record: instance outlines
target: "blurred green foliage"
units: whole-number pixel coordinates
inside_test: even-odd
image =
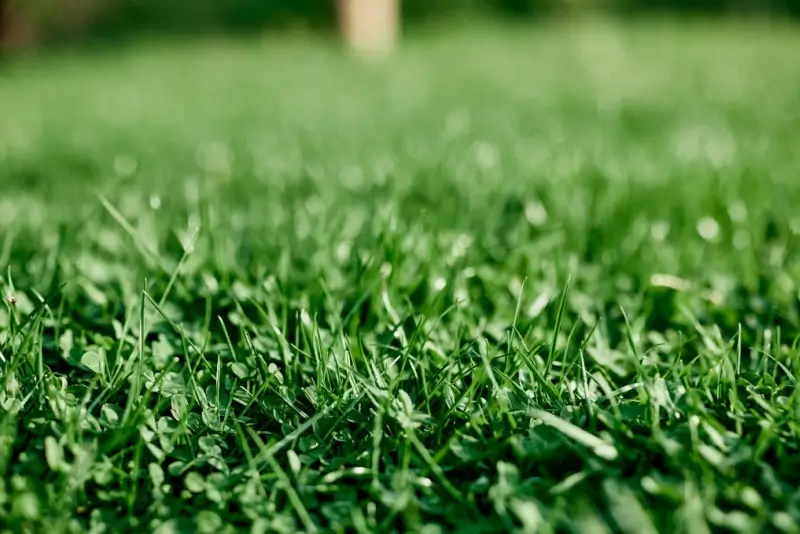
[[[135,32],[251,31],[269,27],[300,25],[319,27],[333,27],[336,20],[336,0],[32,0],[0,0],[0,36],[12,26],[22,24],[35,26],[36,41],[83,36],[115,37]],[[502,14],[515,17],[535,16],[553,12],[591,10],[609,10],[628,13],[648,11],[664,11],[718,14],[763,12],[784,15],[800,15],[800,0],[401,0],[404,18],[409,22],[432,16],[445,16],[462,11],[477,11],[482,14]]]

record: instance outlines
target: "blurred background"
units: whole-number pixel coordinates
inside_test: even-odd
[[[93,40],[112,40],[145,34],[248,33],[290,28],[304,28],[319,31],[341,29],[345,31],[380,34],[366,39],[392,41],[398,28],[428,19],[468,13],[482,16],[533,17],[570,15],[597,11],[633,15],[644,13],[690,13],[695,15],[744,16],[756,14],[784,17],[800,17],[800,0],[190,0],[0,0],[0,44],[7,52]]]

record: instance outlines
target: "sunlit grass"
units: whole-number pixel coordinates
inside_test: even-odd
[[[800,201],[796,132],[800,95],[800,35],[786,26],[580,23],[520,28],[473,27],[411,36],[390,64],[359,64],[325,43],[273,37],[261,42],[142,43],[124,50],[31,59],[0,67],[0,264],[5,304],[0,310],[0,526],[10,532],[442,531],[599,532],[798,532],[799,349]]]

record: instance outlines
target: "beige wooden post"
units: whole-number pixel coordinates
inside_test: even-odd
[[[341,33],[346,43],[351,50],[360,55],[375,56],[382,56],[391,52],[394,48],[399,37],[400,23],[400,0],[337,0],[337,4]]]

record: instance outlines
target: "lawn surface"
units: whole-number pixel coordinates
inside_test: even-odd
[[[0,532],[288,532],[304,531],[620,532],[797,532],[800,524],[800,345],[800,155],[797,133],[800,104],[800,32],[790,26],[740,23],[680,25],[654,22],[625,27],[593,22],[522,28],[484,26],[414,34],[389,66],[350,61],[324,41],[300,36],[245,42],[143,43],[117,51],[72,52],[0,65],[0,267],[4,297],[0,314]]]

